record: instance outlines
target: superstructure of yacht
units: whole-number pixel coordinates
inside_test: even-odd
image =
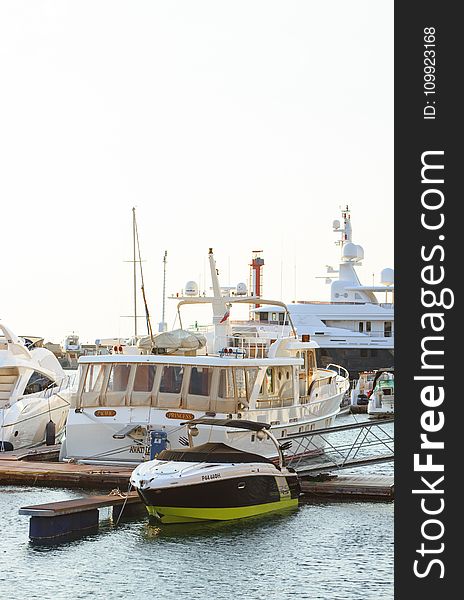
[[[340,403],[349,386],[348,373],[341,367],[333,365],[321,369],[316,366],[317,343],[305,336],[298,338],[289,314],[290,332],[282,335],[261,336],[256,330],[237,331],[229,317],[231,305],[243,303],[256,305],[265,301],[251,296],[221,295],[212,249],[209,258],[215,294],[211,298],[196,296],[182,298],[177,305],[181,330],[149,335],[137,341],[138,353],[117,353],[107,356],[84,356],[79,359],[79,383],[69,415],[61,458],[93,463],[137,464],[149,458],[152,436],[165,441],[160,445],[170,449],[182,448],[186,443],[181,423],[198,418],[241,419],[271,424],[271,433],[280,441],[290,434],[330,427],[339,411]],[[254,433],[232,428],[223,430],[202,424],[198,428],[198,443],[223,442],[237,449],[275,458],[275,447],[269,440],[258,440]],[[184,304],[213,304],[213,323],[204,334],[183,329],[180,309]],[[284,303],[267,301],[269,305],[285,310]]]
[[[382,269],[380,285],[361,285],[356,269],[361,266],[364,255],[363,248],[353,242],[350,210],[346,207],[342,212],[342,222],[335,220],[332,229],[341,236],[336,243],[340,246],[341,256],[338,271],[328,266],[326,282],[331,284],[331,297],[329,302],[313,301],[303,301],[290,304],[287,307],[299,335],[309,334],[318,344],[317,357],[320,364],[338,363],[344,365],[352,377],[357,378],[360,371],[378,369],[382,367],[394,367],[394,274],[392,269]],[[261,326],[277,329],[285,324],[284,309],[263,305],[255,310],[256,318]],[[384,302],[379,302],[376,294],[383,296]]]
[[[0,450],[14,450],[31,447],[55,439],[63,432],[69,407],[69,403],[66,397],[69,380],[53,353],[41,346],[43,338],[19,338],[7,326],[0,322]]]

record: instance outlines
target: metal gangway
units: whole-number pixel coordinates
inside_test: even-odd
[[[285,450],[286,464],[302,475],[355,467],[388,462],[394,460],[394,442],[393,427],[394,419],[388,419],[364,421],[305,432],[289,434],[282,446]]]

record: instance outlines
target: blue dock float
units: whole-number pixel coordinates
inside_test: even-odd
[[[46,543],[56,543],[73,537],[85,535],[97,531],[99,524],[99,508],[112,507],[113,518],[118,519],[123,507],[125,516],[136,513],[145,512],[145,508],[135,491],[127,494],[102,495],[24,507],[19,509],[19,514],[30,516],[29,537],[31,541]]]

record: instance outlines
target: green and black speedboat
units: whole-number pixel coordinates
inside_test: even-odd
[[[297,474],[292,470],[285,467],[282,449],[270,431],[270,425],[246,420],[202,418],[189,421],[187,427],[189,448],[162,451],[155,460],[140,464],[131,474],[131,485],[136,488],[150,515],[165,523],[177,523],[208,520],[227,520],[253,516],[297,506],[300,487]],[[278,464],[263,456],[239,450],[220,442],[205,443],[197,447],[193,447],[193,437],[198,434],[197,424],[251,430],[258,439],[269,439],[276,445]]]

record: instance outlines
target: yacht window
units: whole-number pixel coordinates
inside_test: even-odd
[[[120,364],[114,364],[112,366],[107,388],[107,391],[111,391],[118,392],[127,390],[128,381],[130,373],[131,367],[130,365]]]
[[[156,368],[156,365],[137,365],[136,373],[134,383],[133,390],[137,392],[148,392],[152,390],[153,386]]]
[[[267,322],[268,320],[269,313],[267,312],[263,312],[259,313],[259,320],[262,321]]]
[[[24,391],[24,395],[33,394],[43,391],[53,384],[53,382],[50,378],[43,374],[36,371],[32,373]]]
[[[165,366],[163,369],[160,385],[160,393],[174,393],[178,394],[181,390],[184,370],[183,367],[177,366]]]
[[[191,372],[189,386],[189,394],[195,395],[208,396],[210,395],[210,391],[212,374],[212,368],[192,367]]]
[[[96,391],[100,391],[102,386],[104,374],[104,365],[100,364],[91,364],[88,368],[85,382],[84,387],[84,392]]]
[[[391,337],[392,335],[392,323],[390,322],[384,322],[384,336],[387,337]]]
[[[315,369],[316,365],[315,356],[314,351],[310,350],[309,351],[305,353],[307,358],[306,360],[307,364],[308,370],[312,370]]]
[[[224,399],[229,398],[234,398],[234,387],[233,383],[232,370],[223,368],[220,372],[219,385],[219,389],[218,393],[219,397]]]
[[[272,315],[271,320],[273,321],[277,321],[277,313],[273,312]]]
[[[371,323],[370,321],[366,321],[366,332],[371,332]]]
[[[263,381],[265,391],[268,396],[274,395],[275,389],[275,369],[271,368],[267,368],[265,373],[264,382]]]
[[[364,329],[364,324],[363,322],[359,322],[358,324],[359,332],[362,333],[363,333]]]
[[[258,374],[258,369],[256,368],[248,368],[250,369],[246,369],[247,384],[248,396],[249,397],[250,397]]]
[[[234,369],[235,373],[235,379],[237,394],[237,398],[247,398],[247,391],[245,375],[245,370],[241,368],[236,368],[238,369]]]
[[[363,357],[367,357],[368,355],[368,350],[366,349],[360,349],[360,356]]]
[[[371,357],[375,357],[379,354],[378,353],[377,349],[371,349],[371,352],[370,350]]]

